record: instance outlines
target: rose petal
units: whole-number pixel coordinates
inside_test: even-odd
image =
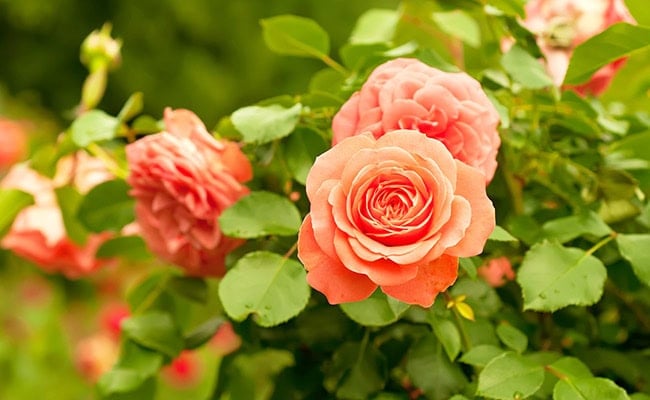
[[[416,304],[424,307],[428,307],[432,306],[438,293],[445,290],[455,282],[457,276],[458,258],[450,256],[444,255],[439,258],[434,260],[428,264],[420,267],[416,276],[411,280],[403,284],[392,286],[382,286],[381,290],[388,295],[396,299],[409,304]]]

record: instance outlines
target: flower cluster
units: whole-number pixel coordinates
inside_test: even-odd
[[[298,255],[308,271],[307,279],[311,286],[324,293],[332,304],[364,300],[379,286],[383,292],[404,302],[428,307],[432,305],[437,294],[452,285],[457,276],[458,258],[479,255],[495,224],[494,209],[486,194],[485,185],[493,177],[496,166],[496,155],[500,141],[496,129],[498,114],[475,80],[463,73],[445,73],[413,59],[396,59],[377,67],[363,86],[341,109],[333,119],[334,142],[332,149],[318,157],[307,178],[306,191],[312,207],[300,230]]]

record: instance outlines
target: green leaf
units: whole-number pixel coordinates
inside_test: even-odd
[[[488,240],[508,242],[518,242],[518,239],[513,236],[507,231],[503,228],[497,225],[494,229],[490,236],[489,235]]]
[[[502,56],[501,63],[503,67],[513,79],[524,87],[530,89],[538,89],[552,85],[553,83],[538,60],[531,55],[522,48],[515,44],[509,51]]]
[[[525,398],[536,392],[541,386],[544,380],[544,371],[543,366],[531,361],[516,353],[512,352],[507,352],[490,361],[479,375],[477,393],[478,395],[496,399],[510,400],[514,398]]]
[[[263,251],[259,251],[248,254],[240,259],[234,267],[228,271],[219,286],[219,297],[227,314],[232,318],[238,321],[242,321],[250,314],[254,314],[257,324],[264,327],[274,326],[282,323],[297,315],[306,305],[310,294],[310,289],[306,282],[306,273],[302,265],[294,260],[285,258],[277,254]]]
[[[590,305],[595,303],[600,299],[607,274],[604,266],[600,260],[580,249],[563,247],[559,243],[546,241],[534,245],[526,254],[517,274],[517,281],[523,289],[524,310],[552,311],[571,305]]]
[[[96,255],[99,258],[107,258],[118,257],[133,261],[144,261],[149,260],[153,257],[148,250],[144,241],[140,236],[122,236],[107,240],[98,248]]]
[[[140,134],[146,134],[160,132],[164,130],[164,126],[162,122],[148,115],[141,115],[135,119],[131,125],[131,129]]]
[[[589,79],[591,75],[604,66],[621,58],[629,55],[634,52],[639,51],[650,46],[650,28],[641,26],[624,23],[617,23],[597,35],[592,37],[576,47],[571,58],[564,82],[566,84],[579,84]]]
[[[74,188],[70,186],[64,186],[55,189],[56,198],[62,215],[64,224],[68,237],[78,244],[85,245],[88,233],[77,217],[77,213],[80,205],[83,200],[83,196]]]
[[[312,57],[320,59],[329,54],[330,48],[329,36],[325,30],[313,20],[306,18],[293,15],[281,15],[270,18],[261,20],[261,24],[263,29],[263,37],[266,44],[271,50],[277,53],[286,55]]]
[[[596,377],[574,379],[569,382],[565,380],[558,381],[554,388],[553,395],[553,400],[599,400],[603,399],[612,400],[629,400],[629,398],[624,390],[612,381],[608,379]]]
[[[607,156],[608,163],[612,164],[628,166],[622,163],[626,163],[632,167],[639,168],[650,168],[650,155],[647,149],[650,148],[650,131],[642,131],[644,132],[628,135],[623,138],[612,143],[607,149]]]
[[[0,209],[3,212],[0,212],[0,237],[4,236],[10,228],[15,218],[22,209],[35,203],[32,195],[28,193],[15,189],[0,189]]]
[[[486,344],[475,346],[461,356],[460,361],[466,364],[482,368],[486,366],[491,360],[505,353],[506,351],[499,347],[492,345]]]
[[[137,370],[143,378],[154,376],[163,365],[164,358],[162,354],[144,347],[131,340],[124,340],[122,346],[120,356],[115,368]]]
[[[635,274],[643,283],[650,286],[650,258],[648,255],[648,249],[650,249],[650,234],[618,234],[616,238],[619,250],[622,256],[630,263]]]
[[[167,289],[174,293],[187,299],[202,304],[206,304],[208,297],[208,286],[204,279],[196,277],[175,276],[167,281]]]
[[[377,289],[370,297],[362,301],[350,303],[341,304],[340,307],[351,319],[360,324],[366,326],[384,326],[392,323],[398,320],[401,316],[410,306],[386,295]]]
[[[433,335],[428,335],[423,337],[412,345],[408,353],[406,367],[407,372],[415,386],[423,390],[429,399],[439,400],[448,399],[453,395],[462,391],[468,383],[466,378],[459,365],[451,362],[446,354],[444,354],[436,339]]]
[[[438,317],[433,313],[428,313],[428,321],[432,328],[434,333],[439,341],[442,345],[447,355],[452,362],[454,361],[460,352],[461,348],[461,336],[459,331],[454,322],[448,319]]]
[[[199,325],[186,334],[184,340],[186,349],[193,349],[201,346],[212,338],[225,321],[224,317],[220,315],[210,319]]]
[[[611,229],[602,219],[599,215],[592,211],[589,212],[556,219],[546,222],[542,227],[542,234],[544,238],[551,239],[555,239],[561,243],[569,241],[581,236],[589,235],[595,238],[599,238],[612,233]]]
[[[110,231],[118,231],[126,225],[135,220],[134,209],[134,199],[127,194],[131,187],[123,179],[116,179],[104,182],[94,187],[84,198],[79,207],[78,214],[79,220],[90,230],[95,232]]]
[[[447,12],[435,12],[431,15],[434,21],[442,31],[461,40],[468,45],[476,48],[480,46],[481,40],[480,28],[476,20],[464,11],[458,9]]]
[[[154,398],[155,388],[155,380],[150,378],[148,379],[141,374],[138,370],[127,368],[114,368],[102,375],[97,384],[98,389],[103,399],[118,400],[146,400]]]
[[[70,128],[72,141],[79,147],[85,147],[94,142],[109,140],[115,138],[120,123],[118,119],[109,115],[103,111],[97,110],[91,110],[78,117],[72,124]]]
[[[289,108],[276,104],[264,106],[250,106],[238,109],[231,115],[231,122],[242,135],[244,143],[261,144],[285,137],[293,131],[299,121],[302,105],[298,103]]]
[[[498,325],[496,329],[496,333],[500,340],[508,347],[520,354],[524,352],[528,345],[528,339],[526,335],[516,328],[508,324],[503,323]]]
[[[306,182],[306,178],[317,156],[326,151],[330,147],[323,138],[311,129],[304,129],[298,128],[287,138],[286,145],[284,149],[284,156],[288,166],[294,178],[300,183],[304,185]]]
[[[341,375],[337,383],[336,392],[337,398],[354,399],[365,399],[371,394],[380,390],[384,387],[387,373],[386,369],[386,361],[383,355],[375,348],[370,344],[346,342],[334,354],[332,358],[333,368],[337,375]]]
[[[471,258],[460,258],[459,261],[459,265],[467,274],[470,278],[475,279],[477,276],[477,268],[474,262]]]
[[[504,13],[511,16],[519,17],[523,18],[525,15],[525,13],[523,5],[524,1],[520,0],[488,0],[488,5],[495,7]]]
[[[367,44],[386,43],[390,42],[393,38],[397,24],[399,20],[399,14],[396,10],[388,9],[370,9],[363,13],[358,19],[353,29],[349,39],[349,43],[354,44]]]
[[[549,369],[553,371],[561,374],[572,380],[580,378],[585,378],[592,377],[592,374],[588,367],[581,361],[577,358],[573,357],[563,357],[549,365]]]
[[[153,311],[145,314],[137,315],[132,316],[122,322],[121,327],[123,333],[137,343],[147,348],[158,351],[172,358],[176,357],[183,348],[184,342],[179,330],[172,318],[168,313],[157,311]]]
[[[117,116],[117,119],[122,122],[128,121],[137,115],[142,111],[143,107],[143,96],[142,92],[136,92],[129,97],[120,111]]]
[[[224,211],[219,218],[219,225],[224,234],[232,237],[243,238],[255,238],[270,235],[276,235],[287,236],[296,234],[300,228],[301,220],[299,212],[295,205],[286,198],[270,192],[256,191],[240,199],[233,205]]]

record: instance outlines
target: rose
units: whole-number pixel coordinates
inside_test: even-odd
[[[301,227],[298,240],[298,256],[308,271],[307,280],[313,288],[323,293],[331,304],[365,300],[379,285],[383,292],[406,303],[430,306],[438,293],[451,285],[457,277],[458,258],[478,255],[495,225],[495,211],[485,192],[484,176],[478,170],[454,159],[443,144],[412,130],[397,130],[376,139],[369,133],[345,139],[317,158],[307,177],[306,190],[312,206]]]
[[[27,146],[27,138],[24,125],[18,122],[6,119],[0,117],[0,170],[7,168],[20,160],[25,154]]]
[[[504,256],[495,258],[488,261],[477,269],[478,275],[482,277],[491,287],[499,287],[505,285],[507,281],[515,279],[515,273],[512,268],[510,261],[507,257]]]
[[[109,371],[118,359],[119,351],[119,342],[106,333],[100,332],[79,341],[75,348],[74,360],[76,368],[82,376],[92,383],[96,383],[103,374]]]
[[[84,245],[73,242],[67,235],[61,212],[54,191],[56,187],[62,186],[69,182],[81,193],[85,193],[95,185],[113,177],[104,167],[102,161],[92,157],[83,152],[78,152],[73,155],[62,158],[57,165],[57,172],[53,180],[43,176],[21,163],[12,167],[1,183],[0,187],[6,189],[18,189],[34,195],[34,204],[23,209],[16,217],[9,231],[0,243],[3,248],[8,249],[24,258],[37,264],[44,270],[51,273],[61,273],[70,278],[78,278],[92,273],[105,264],[107,260],[97,260],[95,255],[99,247],[112,235],[108,232],[88,235]]]
[[[243,243],[242,240],[225,237],[221,231],[217,219],[223,210],[250,191],[242,183],[252,178],[252,169],[250,163],[235,143],[216,139],[209,134],[201,121],[192,112],[185,110],[172,110],[167,108],[164,115],[165,131],[145,137],[125,147],[130,171],[128,182],[132,187],[130,193],[136,200],[136,219],[139,224],[142,236],[150,249],[161,258],[185,268],[187,275],[204,276],[219,276],[225,273],[224,259],[228,253]]]
[[[557,86],[561,86],[567,71],[570,59],[576,46],[604,30],[611,25],[620,22],[636,23],[634,19],[629,12],[622,0],[532,0],[525,4],[526,17],[522,24],[536,36],[538,45],[545,57],[547,70]],[[578,93],[598,95],[606,90],[617,71],[624,65],[625,59],[620,59],[599,69],[587,83],[573,87]]]
[[[348,137],[369,131],[377,138],[388,132],[399,129],[414,129],[442,142],[457,160],[478,168],[484,173],[486,182],[492,181],[497,165],[496,156],[500,143],[497,127],[499,118],[496,110],[483,91],[479,83],[465,73],[447,73],[429,66],[415,59],[400,58],[384,63],[375,69],[359,91],[352,95],[335,116],[332,123],[333,145]]]

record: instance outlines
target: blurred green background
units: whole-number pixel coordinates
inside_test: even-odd
[[[123,39],[122,66],[110,74],[106,95],[99,107],[114,115],[133,91],[144,92],[146,113],[159,118],[165,106],[190,108],[211,128],[222,117],[240,107],[280,94],[305,92],[311,74],[325,66],[316,60],[278,56],[266,48],[261,37],[260,19],[287,13],[313,18],[330,34],[334,58],[350,33],[358,16],[369,8],[397,8],[399,0],[91,0],[0,0],[0,114],[15,118],[35,118],[46,123],[41,125],[46,134],[54,134],[67,125],[79,100],[81,87],[87,72],[79,60],[79,48],[86,35],[109,21],[113,26],[113,36]],[[0,250],[0,399],[92,399],[92,386],[78,375],[71,359],[75,344],[66,332],[77,329],[77,335],[88,334],[96,328],[92,316],[100,306],[92,283],[66,281],[62,278],[45,276],[32,266]],[[646,51],[631,58],[623,71],[618,75],[604,99],[621,101],[631,108],[650,111],[650,52]],[[626,0],[628,6],[640,24],[650,25],[650,9],[646,0]],[[81,320],[84,326],[65,327],[67,320]],[[182,398],[174,394],[169,398]]]
[[[106,22],[113,23],[113,36],[123,39],[122,66],[110,75],[106,96],[99,108],[115,114],[130,94],[141,90],[145,96],[145,112],[160,117],[165,106],[191,108],[211,127],[223,116],[242,106],[279,94],[301,92],[305,90],[309,77],[323,66],[318,60],[283,57],[274,54],[265,47],[261,36],[260,19],[280,14],[289,13],[313,18],[330,33],[334,51],[347,39],[357,17],[369,7],[395,8],[399,2],[395,0],[283,0],[279,1],[251,0],[228,1],[224,0],[101,0],[93,1],[71,0],[0,0],[0,84],[6,92],[32,104],[40,105],[63,117],[78,103],[80,90],[86,72],[79,60],[79,46],[86,35]]]

